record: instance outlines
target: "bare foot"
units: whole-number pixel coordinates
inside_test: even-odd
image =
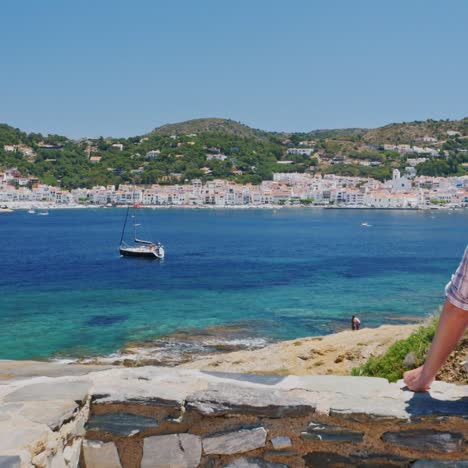
[[[430,386],[434,379],[433,377],[429,379],[423,375],[423,369],[424,365],[417,368],[404,373],[404,381],[409,389],[415,392],[423,392],[427,390]]]

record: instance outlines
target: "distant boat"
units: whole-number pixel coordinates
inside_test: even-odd
[[[130,209],[130,205],[127,210],[122,232],[119,251],[121,256],[130,257],[141,257],[155,259],[163,259],[165,255],[164,246],[159,242],[155,243],[147,240],[138,239],[137,234],[137,228],[140,224],[136,224],[135,216],[132,216],[133,220],[133,230],[134,236],[133,241],[134,245],[129,245],[125,243],[124,239],[127,222]],[[136,208],[135,204],[133,208]]]
[[[33,209],[31,209],[27,211],[29,212],[27,213],[31,214],[35,214],[37,212]]]
[[[49,212],[47,211],[43,211],[36,214],[39,216],[48,216],[49,214]]]
[[[367,222],[363,222],[362,224],[361,222],[361,227],[367,227],[365,228],[372,227],[372,225]]]

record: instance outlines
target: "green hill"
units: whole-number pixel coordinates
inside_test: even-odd
[[[200,118],[177,123],[167,124],[154,129],[150,134],[165,136],[176,135],[186,135],[210,132],[231,134],[243,137],[250,137],[265,138],[269,132],[264,131],[252,128],[244,124],[229,119],[217,118]]]

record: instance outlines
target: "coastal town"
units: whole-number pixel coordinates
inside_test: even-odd
[[[233,181],[219,179],[203,182],[199,179],[195,179],[186,184],[166,185],[153,184],[148,186],[124,184],[117,187],[113,185],[67,190],[41,183],[37,178],[25,177],[15,168],[9,168],[0,174],[0,205],[10,209],[91,207],[96,206],[114,206],[139,205],[151,207],[242,207],[310,206],[329,207],[394,209],[463,208],[468,207],[468,176],[442,177],[416,176],[413,164],[419,161],[408,159],[409,165],[403,174],[398,169],[394,169],[392,179],[383,182],[370,178],[341,176],[332,174],[284,173],[274,173],[273,180],[263,181],[259,185],[237,183]]]

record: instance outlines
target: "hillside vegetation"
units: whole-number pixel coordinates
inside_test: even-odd
[[[438,176],[463,175],[467,173],[464,165],[468,160],[468,118],[456,121],[442,120],[393,124],[377,129],[335,129],[296,133],[269,132],[255,129],[229,119],[207,118],[165,125],[145,135],[126,138],[100,138],[75,141],[60,135],[42,135],[38,133],[27,133],[6,124],[0,124],[0,170],[16,166],[24,176],[36,176],[43,182],[68,188],[127,183],[146,184],[188,183],[196,177],[205,181],[217,178],[229,179],[241,183],[259,183],[272,178],[274,172],[314,172],[367,177],[383,180],[390,178],[394,167],[404,171],[408,157],[419,156],[410,154],[402,155],[395,151],[384,150],[383,144],[409,144],[428,145],[417,140],[423,136],[438,138],[431,146],[438,156],[428,156],[428,160],[417,167],[418,174]],[[291,148],[310,148],[313,154],[290,154]],[[448,130],[459,132],[460,135],[447,135]]]

